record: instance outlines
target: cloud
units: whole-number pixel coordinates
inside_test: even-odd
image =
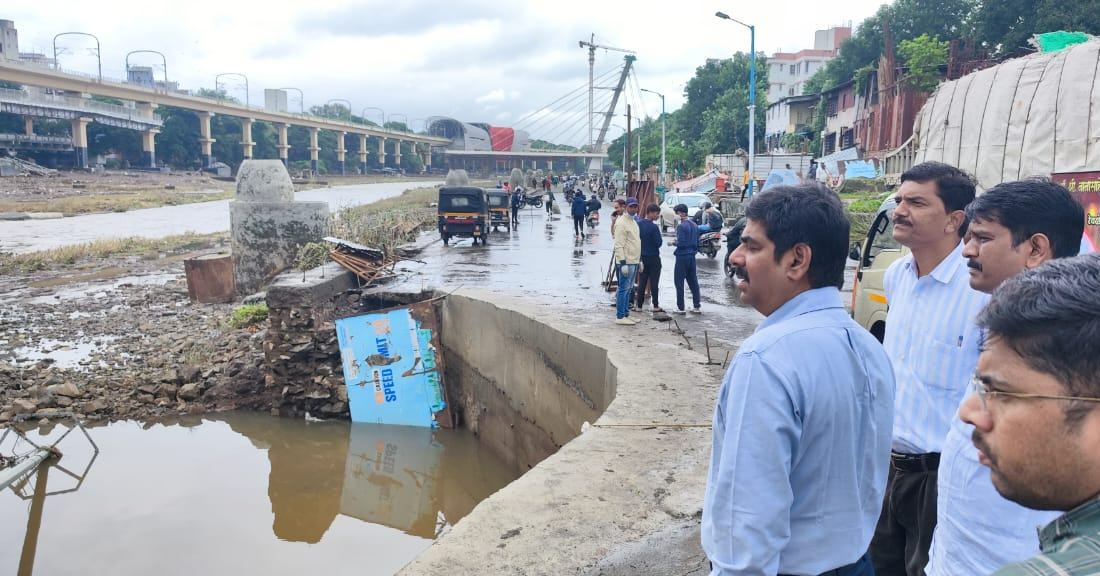
[[[495,21],[516,16],[517,9],[513,3],[501,3],[488,0],[467,0],[459,4],[443,3],[433,0],[404,0],[397,2],[386,0],[362,0],[321,14],[307,17],[304,21],[304,27],[310,30],[327,32],[334,35],[361,36],[400,35],[417,35],[436,30],[449,30],[460,24],[481,21]]]
[[[479,103],[502,102],[506,99],[506,95],[503,89],[498,88],[480,96],[474,100]]]

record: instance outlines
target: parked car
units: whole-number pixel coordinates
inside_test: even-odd
[[[684,203],[688,208],[690,217],[694,217],[701,208],[702,203],[709,200],[707,195],[700,193],[668,193],[660,206],[661,210],[660,225],[662,232],[675,228],[679,223],[679,219],[676,215],[673,209],[677,204]]]
[[[887,301],[884,288],[884,275],[889,265],[908,252],[908,248],[903,247],[894,240],[892,215],[896,205],[893,195],[884,201],[877,213],[863,242],[852,245],[849,257],[859,262],[853,287],[852,308],[851,312],[854,320],[868,330],[881,342],[884,338],[886,323]]]

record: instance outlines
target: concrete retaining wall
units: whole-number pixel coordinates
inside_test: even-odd
[[[710,419],[721,374],[702,365],[702,355],[682,349],[671,334],[654,326],[627,328],[560,316],[552,308],[465,289],[449,296],[444,306],[444,345],[448,350],[449,371],[461,371],[464,409],[471,427],[479,428],[481,440],[537,464],[515,481],[488,498],[400,573],[406,575],[501,574],[706,574],[705,563],[697,539],[710,445]],[[601,413],[592,428],[581,434],[581,423]],[[564,441],[560,449],[539,462],[537,457]]]
[[[595,421],[615,396],[616,368],[609,363],[604,349],[554,329],[521,313],[497,306],[490,302],[461,295],[452,295],[443,300],[443,342],[447,385],[452,401],[458,405],[464,426],[478,434],[480,440],[506,460],[515,463],[521,472],[532,467],[579,434],[583,423]]]

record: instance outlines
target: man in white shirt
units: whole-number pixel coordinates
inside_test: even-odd
[[[975,198],[974,179],[957,168],[942,163],[928,162],[914,166],[902,175],[894,215],[894,238],[912,251],[891,265],[884,278],[888,309],[884,344],[896,376],[895,407],[890,473],[883,507],[870,548],[876,576],[923,576],[936,520],[937,472],[944,440],[968,387],[969,378],[978,360],[980,337],[973,320],[989,298],[970,288],[961,239],[966,227],[965,207]]]
[[[1036,529],[1054,520],[1059,512],[1034,510],[1019,505],[1000,496],[991,482],[989,468],[980,464],[977,450],[970,440],[975,427],[955,417],[944,444],[938,478],[938,521],[926,571],[931,576],[948,576],[958,574],[989,574],[1007,564],[1024,561],[1040,552]],[[1078,252],[1084,225],[1084,211],[1064,187],[1045,179],[1034,179],[1000,184],[991,188],[969,205],[966,211],[970,221],[962,254],[966,259],[972,288],[989,295],[1009,278],[1053,259],[1075,256]]]

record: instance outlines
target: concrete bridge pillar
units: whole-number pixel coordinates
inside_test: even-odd
[[[401,146],[402,142],[399,138],[395,143],[395,147],[394,160],[395,168],[400,168],[401,162]]]
[[[278,132],[278,142],[277,146],[279,158],[285,167],[288,165],[288,152],[291,146],[289,145],[288,138],[288,124],[284,123],[278,123],[276,125]]]
[[[341,175],[346,175],[346,166],[345,162],[346,156],[345,141],[347,133],[340,130],[337,134],[337,149],[335,150],[337,158],[339,171]]]
[[[358,152],[361,169],[362,174],[367,174],[367,140],[368,138],[366,134],[359,134],[359,150]]]
[[[425,167],[430,169],[431,165],[432,156],[431,151],[431,145],[427,144],[425,147],[424,162]]]
[[[142,138],[143,152],[143,161],[150,169],[156,169],[155,140],[155,136],[161,131],[156,128],[149,128],[143,132]]]
[[[379,138],[378,154],[379,158],[378,159],[381,166],[384,167],[386,166],[386,138],[384,137]]]
[[[309,147],[311,162],[311,171],[314,176],[318,173],[319,147],[318,139],[319,135],[319,129],[315,127],[309,128],[310,134],[310,149]]]
[[[24,134],[28,136],[34,135],[34,118],[30,116],[24,116]]]
[[[212,132],[211,127],[211,119],[214,113],[206,112],[196,112],[200,125],[200,139],[202,162],[203,168],[209,168],[212,164],[214,160],[212,154],[212,145],[216,140],[211,137]]]
[[[75,167],[79,169],[87,169],[89,165],[88,161],[87,138],[87,126],[92,122],[92,118],[83,117],[73,118],[71,132],[75,158]]]
[[[249,160],[253,158],[253,148],[256,144],[252,139],[252,127],[253,119],[249,118],[242,118],[241,121],[242,137],[243,157],[245,160]]]
[[[157,107],[157,105],[153,103],[147,102],[135,102],[135,106],[140,115],[146,118],[153,118],[154,111]]]

